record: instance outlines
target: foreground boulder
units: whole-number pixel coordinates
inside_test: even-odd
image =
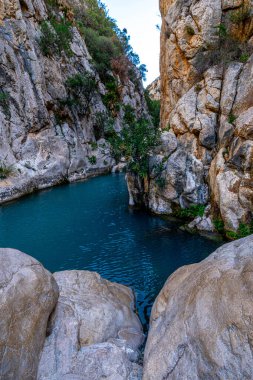
[[[133,379],[141,379],[141,367],[136,364],[138,357],[137,349],[143,343],[143,336],[141,324],[137,316],[134,312],[134,296],[132,291],[127,287],[102,279],[98,274],[85,271],[67,271],[54,274],[60,290],[60,297],[56,308],[51,317],[47,340],[42,355],[39,367],[38,380],[79,379],[87,380],[108,379],[114,380]]]
[[[0,249],[0,354],[0,379],[11,380],[15,379],[22,380],[31,380],[36,378],[39,356],[44,344],[48,319],[56,303],[58,296],[58,287],[52,275],[46,270],[42,266],[38,261],[18,251],[10,249]]]
[[[144,364],[144,380],[180,379],[180,380],[215,379],[230,380],[249,379],[253,378],[253,260],[253,236],[225,245],[218,249],[205,260],[198,264],[183,267],[176,271],[167,281],[153,306],[151,318],[151,326],[145,351]]]

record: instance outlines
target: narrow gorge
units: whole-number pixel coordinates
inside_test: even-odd
[[[0,380],[245,380],[253,379],[253,60],[253,0],[160,0],[161,24],[153,32],[160,35],[160,75],[144,89],[148,69],[135,52],[127,29],[121,29],[113,17],[113,2],[96,0],[0,0],[0,333]],[[127,26],[138,4],[129,0],[128,4],[117,5]],[[147,11],[159,0],[144,0],[142,14],[138,15],[140,24],[151,22]],[[153,47],[147,30],[142,28],[141,45]]]

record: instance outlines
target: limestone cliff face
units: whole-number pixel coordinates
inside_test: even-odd
[[[110,154],[110,148],[103,135],[97,136],[96,132],[100,127],[98,117],[105,114],[107,110],[101,98],[107,91],[95,69],[84,40],[74,22],[70,29],[72,34],[70,48],[71,54],[62,53],[57,56],[48,57],[43,53],[39,43],[42,22],[49,18],[47,3],[42,0],[5,0],[0,2],[0,165],[11,166],[16,174],[6,179],[0,179],[0,203],[7,200],[12,199],[35,189],[53,185],[61,182],[84,178],[91,174],[109,171],[114,162]],[[68,92],[66,82],[71,76],[84,73],[89,73],[96,79],[97,88],[89,102],[89,113],[82,109],[74,113],[67,107],[62,105],[62,101],[67,98]],[[139,117],[147,112],[140,78],[134,83],[130,80],[122,83],[118,76],[114,75],[118,88],[121,105],[114,116],[114,129],[121,129],[121,122],[124,115],[124,105],[130,105]],[[56,1],[58,14],[67,9],[68,18],[74,17],[72,11],[77,6],[81,12],[86,3]]]
[[[167,130],[162,137],[163,142],[152,162],[153,167],[158,164],[162,165],[163,186],[158,186],[155,175],[151,176],[151,182],[149,194],[149,207],[155,212],[170,213],[178,206],[186,208],[193,204],[211,205],[211,216],[213,220],[221,218],[227,230],[236,230],[240,223],[248,224],[252,220],[253,204],[253,60],[252,52],[253,34],[253,9],[251,1],[217,0],[211,1],[160,0],[162,19],[161,48],[161,126]],[[212,230],[210,219],[205,226]]]
[[[161,97],[161,82],[160,77],[157,77],[147,88],[147,90],[151,99],[154,100],[160,101]]]

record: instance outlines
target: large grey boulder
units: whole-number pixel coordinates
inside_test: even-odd
[[[232,380],[253,379],[253,274],[253,234],[252,236],[224,245],[199,264],[182,267],[170,276],[156,300],[152,310],[150,329],[144,357],[144,380],[178,379],[182,380],[213,379]]]
[[[38,380],[51,380],[74,379],[90,380],[107,379],[114,380],[141,379],[141,367],[136,364],[138,357],[138,347],[143,343],[143,336],[141,324],[134,310],[134,296],[132,291],[126,287],[103,279],[96,273],[85,271],[66,271],[54,274],[60,290],[60,296],[56,309],[52,315],[49,327],[49,335],[46,341],[39,367]]]
[[[51,274],[36,260],[21,252],[11,249],[0,249],[0,354],[0,379],[7,380],[31,380],[36,378],[39,356],[44,344],[48,319],[56,303],[58,296],[58,288],[56,282]]]

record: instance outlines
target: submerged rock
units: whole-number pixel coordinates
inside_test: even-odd
[[[0,379],[9,380],[31,380],[36,378],[39,356],[44,344],[48,319],[56,303],[58,296],[58,288],[56,282],[51,274],[36,260],[21,252],[11,249],[0,249],[0,354]]]
[[[252,279],[253,265],[253,234],[249,237],[222,246],[206,259],[198,264],[182,267],[170,276],[156,300],[152,310],[151,319],[151,324],[144,356],[144,380],[180,379],[184,380],[211,379],[234,380],[253,379],[253,323],[252,319],[253,309],[253,283]]]
[[[67,271],[54,274],[60,290],[60,297],[56,308],[51,318],[49,326],[49,334],[41,358],[38,374],[38,380],[79,379],[92,380],[105,378],[118,380],[122,379],[141,379],[141,367],[136,364],[138,360],[138,349],[143,342],[142,327],[138,318],[134,311],[134,296],[132,291],[127,287],[102,279],[98,274],[85,271]]]

